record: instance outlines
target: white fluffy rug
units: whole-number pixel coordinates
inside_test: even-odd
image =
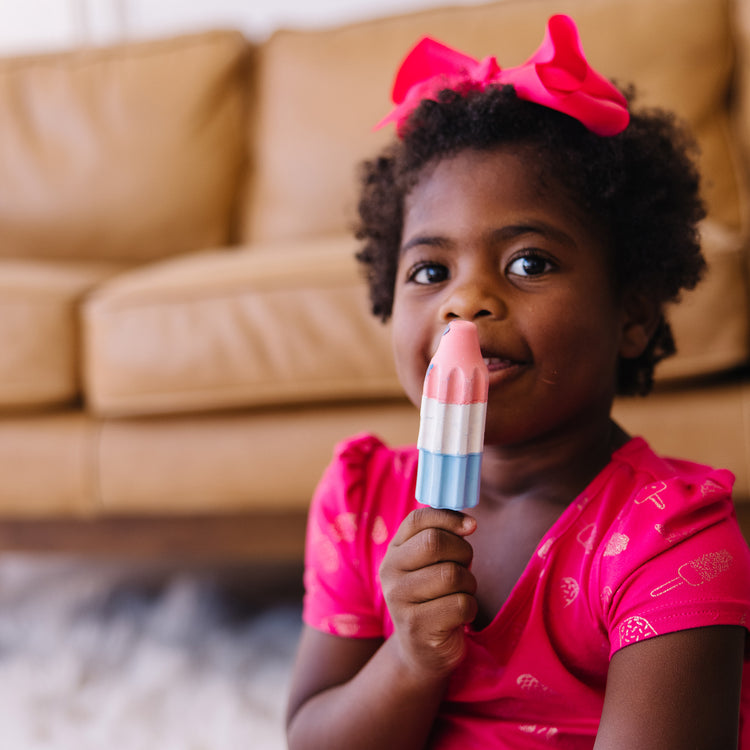
[[[282,725],[290,668],[300,627],[300,609],[297,571],[246,571],[241,575],[202,571],[165,571],[97,561],[0,555],[0,745],[15,750],[281,750],[285,747]]]

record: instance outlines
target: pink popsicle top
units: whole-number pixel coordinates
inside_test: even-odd
[[[425,377],[423,397],[433,399],[442,403],[461,404],[487,402],[489,377],[487,367],[482,356],[476,326],[469,321],[457,320],[451,322],[441,338],[438,348],[431,361]]]

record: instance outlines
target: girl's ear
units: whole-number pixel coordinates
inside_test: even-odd
[[[638,357],[644,352],[656,330],[662,315],[661,305],[641,293],[634,292],[626,294],[624,302],[622,334],[619,355],[624,358],[633,359]]]

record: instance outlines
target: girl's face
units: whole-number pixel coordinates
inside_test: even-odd
[[[425,372],[446,324],[455,318],[476,322],[482,351],[491,373],[485,444],[509,445],[582,427],[591,420],[607,419],[614,395],[618,356],[635,356],[633,327],[615,290],[605,246],[566,193],[553,183],[541,188],[537,164],[528,157],[500,149],[487,152],[466,150],[427,169],[407,199],[393,310],[394,351],[400,379],[412,403],[419,404]]]

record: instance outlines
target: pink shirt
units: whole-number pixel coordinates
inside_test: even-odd
[[[469,750],[473,748],[592,748],[599,722],[609,661],[615,651],[637,641],[684,629],[719,624],[748,626],[750,607],[750,552],[737,523],[730,497],[733,474],[692,463],[657,457],[642,438],[634,438],[614,454],[610,463],[566,510],[543,538],[516,585],[493,622],[481,631],[468,630],[468,654],[454,674],[437,722],[432,748]],[[309,519],[306,560],[304,618],[309,626],[343,637],[388,637],[394,629],[378,581],[378,570],[388,544],[404,517],[418,505],[414,498],[417,453],[415,448],[390,449],[373,436],[363,435],[340,445],[315,494]],[[743,750],[750,746],[750,671],[746,663],[743,693]]]

